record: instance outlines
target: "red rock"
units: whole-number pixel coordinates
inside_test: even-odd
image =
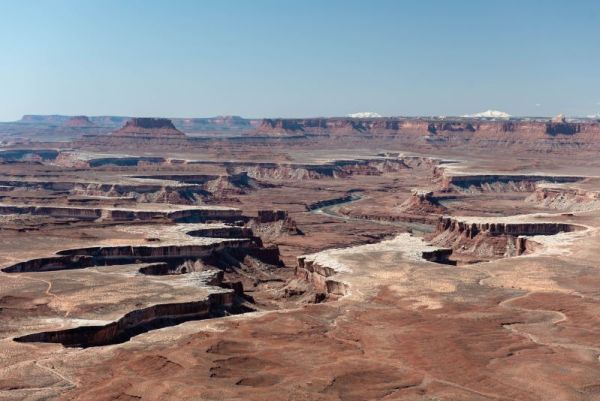
[[[452,139],[498,141],[538,140],[557,135],[565,135],[582,134],[583,140],[595,140],[600,133],[600,124],[595,122],[579,123],[567,123],[563,116],[549,121],[532,121],[522,120],[500,121],[483,121],[463,118],[454,120],[415,118],[376,118],[372,119],[338,118],[290,119],[264,119],[257,129],[256,133],[272,135],[334,136],[355,134],[411,136],[431,136],[438,140],[445,140]]]
[[[185,134],[175,128],[171,120],[163,118],[133,118],[126,122],[125,126],[111,134],[115,136],[151,137],[185,137]]]
[[[66,121],[64,125],[70,127],[87,127],[94,126],[94,123],[86,116],[75,116],[70,118]]]

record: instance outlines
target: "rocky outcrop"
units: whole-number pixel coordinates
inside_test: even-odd
[[[405,163],[403,159],[395,159],[391,158],[389,159],[385,159],[379,160],[375,159],[371,160],[364,160],[336,161],[333,163],[337,168],[335,174],[337,176],[364,175],[378,175],[397,172],[411,168]]]
[[[575,124],[563,122],[557,123],[553,122],[546,125],[546,133],[551,136],[562,135],[574,135],[581,132],[581,124]]]
[[[414,190],[409,198],[396,208],[400,212],[420,215],[437,214],[442,214],[447,210],[444,206],[440,204],[438,200],[431,191]]]
[[[97,208],[50,206],[32,206],[0,205],[0,215],[5,214],[21,214],[44,215],[60,218],[72,218],[80,220],[95,220],[100,218],[108,220],[150,220],[160,218],[164,218],[176,222],[201,222],[214,220],[225,221],[229,221],[244,220],[240,210],[234,209],[226,209],[194,208],[171,211],[143,210],[110,208]]]
[[[541,207],[573,212],[600,209],[600,193],[596,191],[589,191],[582,189],[556,187],[558,188],[546,187],[539,187],[531,195],[526,198],[526,202],[533,203]]]
[[[247,189],[251,188],[248,176],[246,172],[243,172],[229,176],[219,176],[212,180],[208,181],[204,184],[203,189],[212,194],[212,196],[221,199],[225,199],[229,197],[246,193]]]
[[[471,239],[478,235],[483,233],[493,235],[505,235],[520,236],[525,235],[529,236],[540,235],[554,235],[560,232],[567,232],[574,231],[578,228],[570,223],[547,222],[513,222],[509,223],[505,222],[486,222],[462,221],[457,218],[449,217],[445,216],[440,219],[437,228],[437,233],[442,232],[449,231]]]
[[[207,319],[222,316],[228,313],[239,313],[234,304],[234,290],[209,294],[206,300],[179,303],[159,304],[127,313],[123,317],[116,321],[103,326],[84,326],[71,329],[38,333],[28,335],[15,338],[16,342],[36,342],[59,343],[66,347],[78,347],[83,348],[122,343],[134,336],[152,330],[182,323],[186,321]]]
[[[440,218],[435,232],[429,236],[430,242],[435,245],[453,249],[453,259],[461,258],[476,261],[521,255],[530,249],[527,245],[528,241],[526,237],[542,235],[554,235],[559,233],[580,230],[578,226],[569,223],[549,222],[523,222],[487,221],[464,218],[445,217]]]
[[[45,215],[60,218],[72,218],[80,220],[95,220],[102,217],[102,209],[73,208],[69,207],[37,206],[0,205],[0,215],[17,214]]]
[[[327,295],[342,296],[346,295],[348,290],[348,286],[346,283],[330,278],[337,273],[334,269],[320,264],[313,260],[309,260],[305,257],[300,257],[297,259],[298,263],[296,270],[296,275],[312,284],[316,291]]]
[[[251,248],[259,248],[263,244],[253,239],[235,239],[203,245],[174,245],[94,247],[66,250],[58,252],[56,256],[33,259],[15,264],[2,269],[5,273],[32,272],[78,269],[94,266],[130,264],[143,262],[147,263],[162,262],[167,260],[176,263],[191,259],[199,259],[209,257],[212,253],[229,249],[240,248],[246,251]]]
[[[290,217],[286,211],[280,210],[259,210],[257,216],[257,217],[251,219],[246,225],[251,228],[253,232],[264,240],[269,242],[273,242],[282,235],[303,235],[302,231],[297,226],[296,222]]]
[[[26,123],[41,123],[56,124],[60,124],[65,122],[71,117],[62,115],[33,115],[27,114],[23,115],[19,122]]]
[[[136,178],[168,180],[181,182],[183,184],[173,188],[176,191],[186,191],[191,195],[189,202],[168,202],[173,203],[193,204],[199,199],[203,198],[211,201],[218,200],[228,200],[237,201],[237,195],[244,194],[253,189],[260,187],[261,185],[249,177],[247,172],[243,171],[238,173],[233,173],[226,175],[207,175],[203,174],[169,175],[139,176]]]
[[[93,127],[94,123],[86,116],[74,116],[70,118],[64,123],[65,126],[70,127]]]
[[[209,198],[211,194],[204,190],[201,186],[193,185],[152,185],[148,184],[130,185],[106,184],[81,184],[74,187],[71,191],[72,195],[76,196],[91,197],[103,197],[119,199],[132,199],[140,203],[160,203],[186,205],[200,204],[203,199]]]
[[[159,138],[185,138],[185,134],[177,129],[173,124],[171,120],[163,118],[132,118],[120,129],[110,134],[113,136],[136,137]]]
[[[253,238],[254,236],[253,230],[247,227],[229,226],[225,226],[221,227],[207,227],[187,232],[186,234],[190,236],[197,237],[220,238]]]
[[[471,122],[463,121],[441,121],[437,122],[432,122],[428,123],[427,131],[432,134],[436,134],[439,132],[469,132],[473,133],[476,129]]]
[[[147,275],[154,275],[158,276],[167,275],[179,275],[205,271],[207,268],[202,260],[187,260],[182,263],[174,263],[162,262],[150,264],[142,267],[138,270],[139,273]],[[219,271],[221,282],[224,274],[223,271]]]
[[[553,136],[558,135],[573,135],[581,132],[582,125],[578,123],[568,123],[565,116],[561,114],[559,114],[546,124],[546,133]]]
[[[510,175],[488,174],[477,174],[475,175],[444,175],[441,182],[441,189],[445,191],[452,190],[462,192],[466,191],[473,192],[503,192],[507,191],[516,192],[533,192],[538,184],[543,183],[567,183],[576,182],[584,179],[584,177],[574,176],[525,175]]]
[[[435,263],[445,264],[452,265],[456,265],[456,261],[450,259],[453,254],[453,249],[449,248],[440,248],[438,249],[430,250],[426,250],[422,252],[422,259]]]
[[[446,208],[438,202],[438,200],[431,191],[414,190],[411,195],[399,205],[388,209],[375,210],[362,204],[352,205],[343,205],[361,199],[361,197],[355,194],[351,194],[345,197],[318,202],[307,206],[307,210],[314,210],[333,205],[342,205],[333,212],[352,219],[358,219],[397,224],[401,225],[405,223],[418,231],[429,232],[433,226],[437,223],[438,218],[446,212]]]
[[[139,176],[133,178],[147,179],[147,181],[140,180],[122,184],[118,183],[107,183],[72,181],[42,181],[37,179],[7,180],[0,180],[0,186],[17,189],[56,191],[68,191],[72,197],[82,197],[91,198],[96,197],[134,200],[140,203],[162,203],[188,205],[195,205],[224,199],[236,201],[236,196],[251,190],[261,187],[261,184],[249,178],[246,172],[227,175],[173,175]],[[160,180],[182,182],[165,182],[161,183]]]

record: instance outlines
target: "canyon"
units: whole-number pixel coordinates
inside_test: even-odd
[[[18,122],[0,124],[0,398],[4,400],[371,400],[594,400],[600,397],[600,348],[598,333],[600,271],[596,262],[600,224],[599,122],[593,119],[507,118],[352,117],[283,119],[101,117],[28,115]]]

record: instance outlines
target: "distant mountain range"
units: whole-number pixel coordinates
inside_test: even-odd
[[[378,113],[374,112],[359,112],[355,113],[347,114],[347,117],[354,118],[379,118],[384,117]]]
[[[507,119],[511,118],[511,115],[505,112],[494,110],[487,110],[482,112],[471,114],[463,115],[463,117],[470,118],[492,118]]]

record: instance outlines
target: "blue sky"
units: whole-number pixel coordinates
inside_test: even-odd
[[[458,115],[496,108],[514,115],[586,115],[600,112],[600,1],[563,1],[504,1],[298,0],[216,0],[212,1],[92,0],[4,0],[0,2],[0,121],[14,120],[27,113],[46,114],[126,115],[183,117],[234,114],[251,117],[335,116],[360,111],[374,111],[386,115]]]

